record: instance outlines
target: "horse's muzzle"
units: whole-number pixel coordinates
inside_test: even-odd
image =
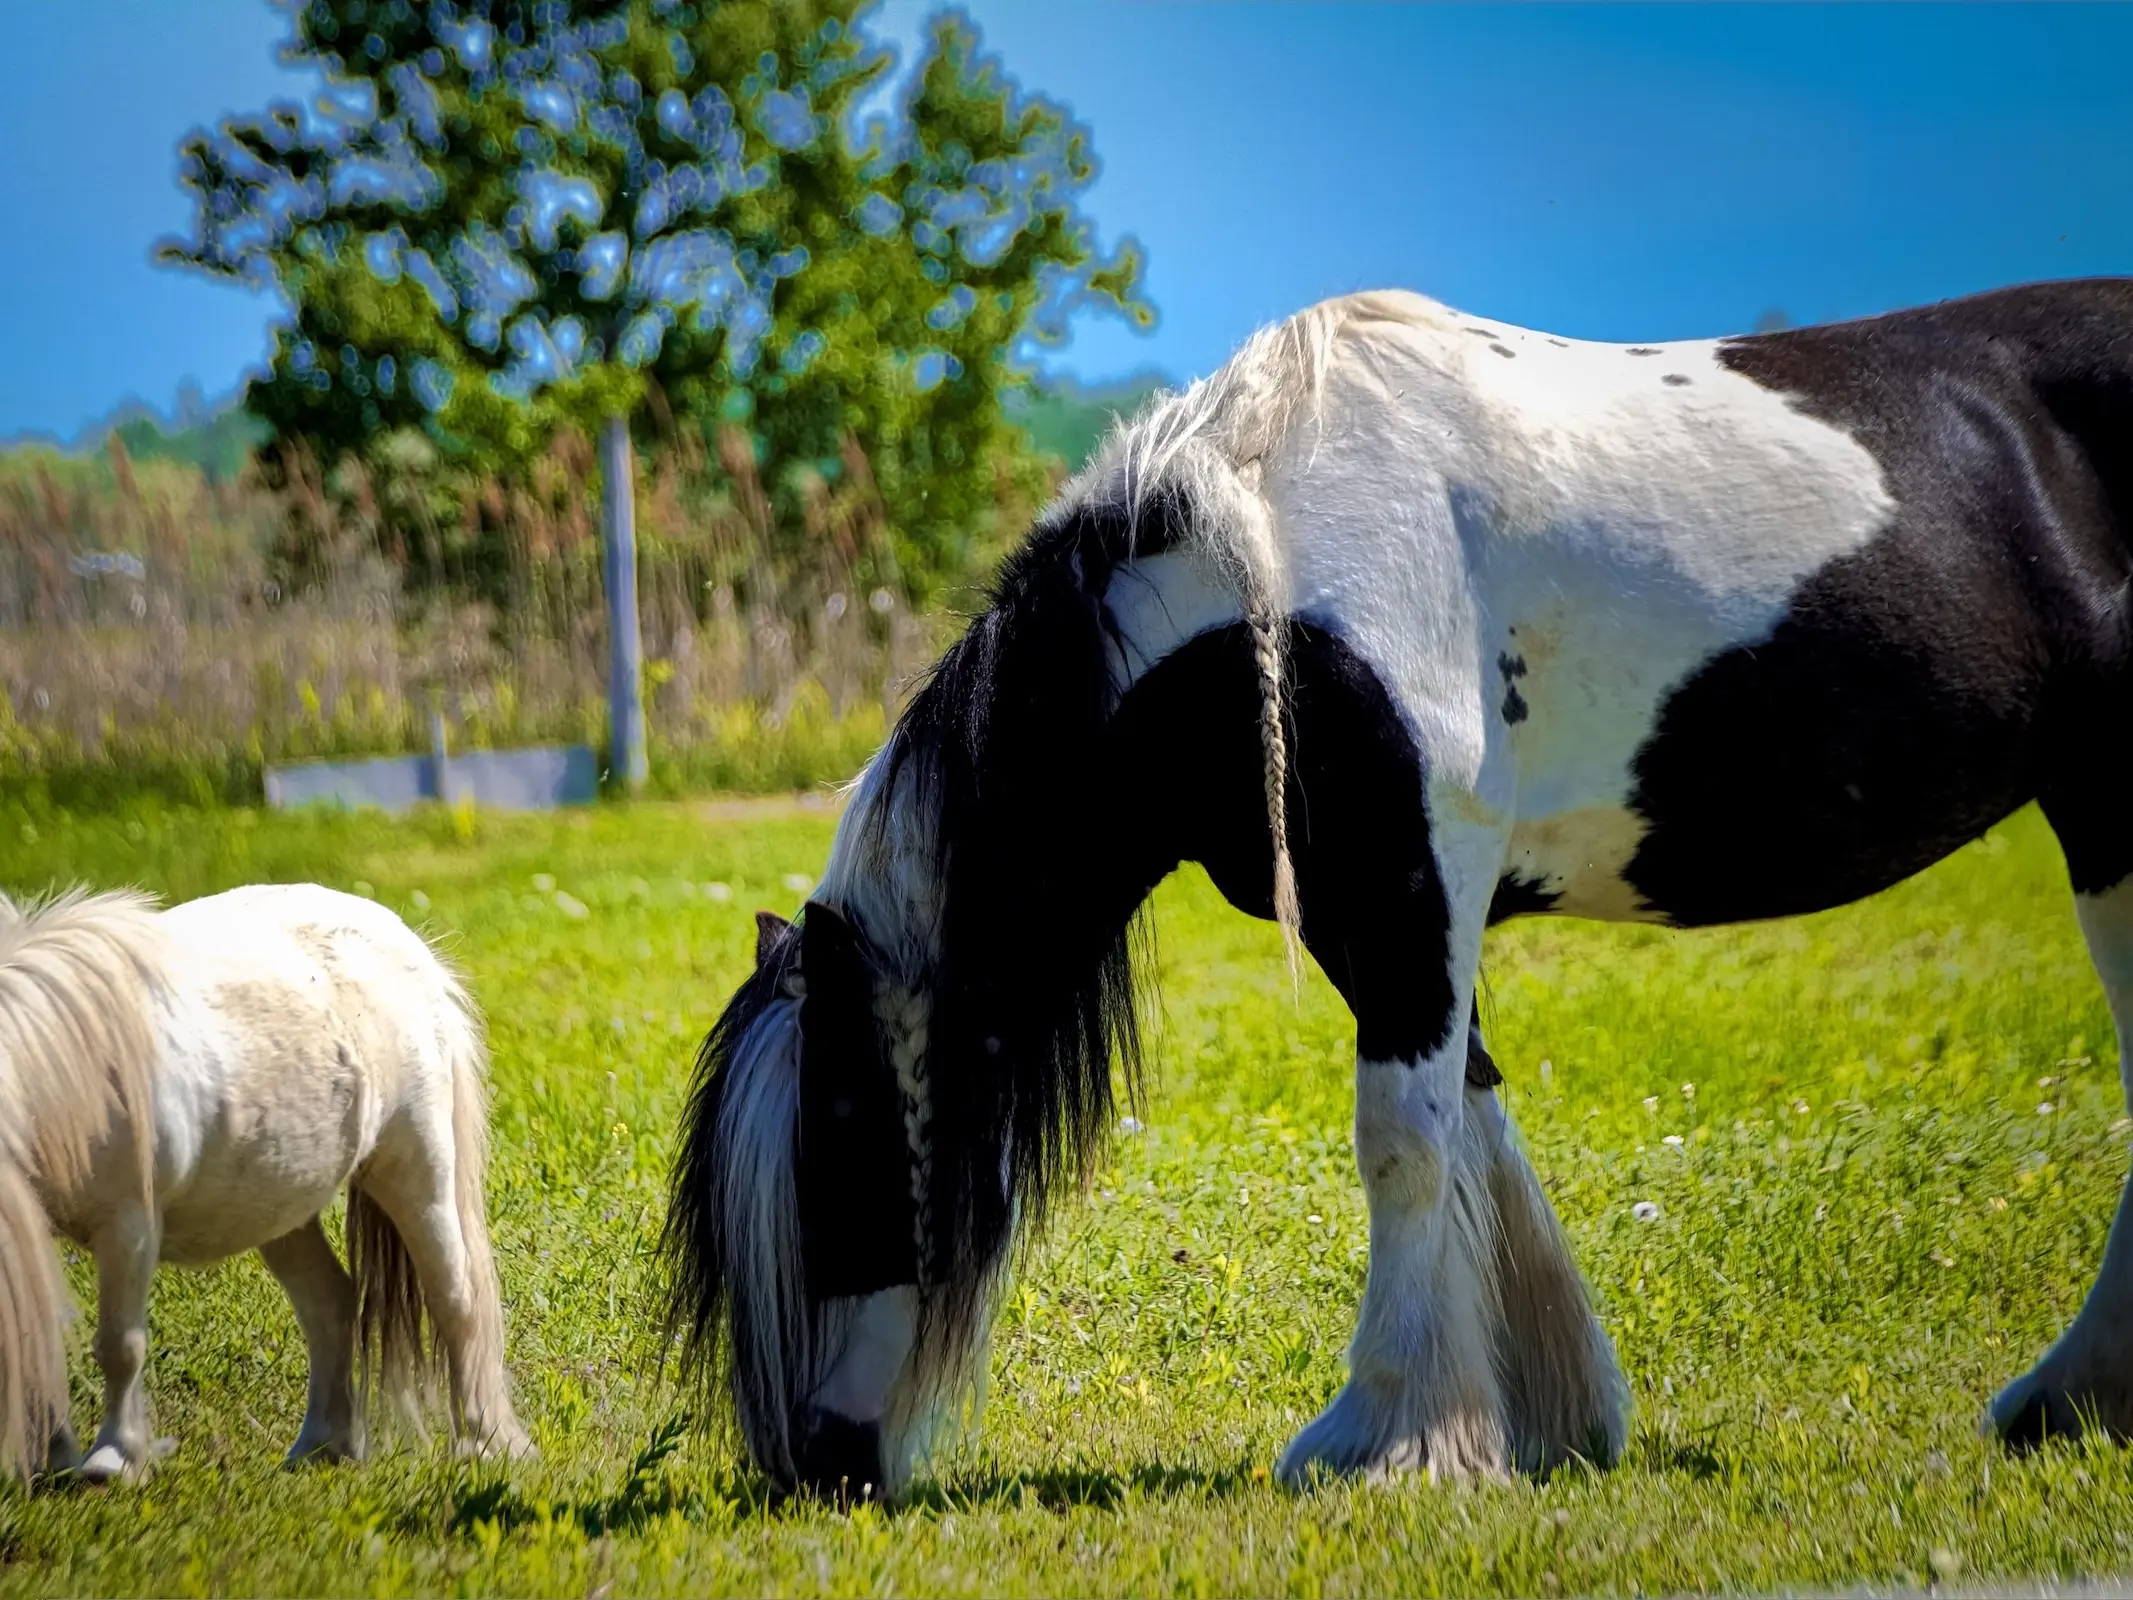
[[[885,1477],[880,1426],[876,1421],[859,1422],[827,1410],[810,1405],[801,1407],[794,1424],[794,1459],[799,1487],[842,1506],[885,1498]]]

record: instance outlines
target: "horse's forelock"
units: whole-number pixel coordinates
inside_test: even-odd
[[[670,1270],[669,1325],[682,1339],[686,1364],[720,1390],[758,1463],[775,1476],[792,1475],[789,1429],[794,1400],[810,1387],[820,1328],[811,1329],[802,1275],[795,1178],[800,1036],[797,1003],[780,989],[793,958],[789,945],[742,984],[704,1042],[673,1179],[664,1247]]]

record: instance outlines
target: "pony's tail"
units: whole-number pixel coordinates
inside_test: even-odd
[[[411,1253],[387,1212],[358,1185],[351,1184],[346,1200],[346,1240],[349,1268],[357,1293],[357,1344],[366,1396],[384,1395],[411,1421],[435,1385],[437,1352],[430,1338],[426,1303]]]
[[[358,1339],[367,1390],[380,1391],[407,1412],[432,1395],[440,1372],[449,1380],[453,1424],[462,1437],[482,1431],[511,1436],[500,1441],[515,1447],[520,1441],[506,1390],[499,1285],[486,1221],[487,1111],[487,1053],[478,1013],[462,985],[445,969],[438,973],[449,1003],[441,1008],[437,1042],[450,1078],[453,1196],[461,1248],[464,1294],[457,1352],[446,1353],[437,1336],[435,1308],[428,1303],[411,1251],[388,1214],[358,1185],[351,1185],[347,1207],[347,1240],[351,1274],[356,1282]]]
[[[62,1326],[70,1302],[60,1273],[47,1219],[27,1173],[0,1132],[0,1474],[28,1479],[42,1464],[46,1447],[67,1411],[68,1396]],[[0,1106],[0,1116],[13,1118],[18,1108]]]
[[[464,1372],[455,1373],[454,1410],[460,1424],[495,1428],[502,1437],[495,1441],[516,1448],[523,1442],[508,1397],[503,1357],[505,1345],[499,1280],[487,1223],[486,1174],[489,1155],[488,1055],[482,1022],[474,1001],[457,979],[449,979],[453,1004],[447,1011],[443,1040],[451,1067],[455,1193],[470,1305]]]

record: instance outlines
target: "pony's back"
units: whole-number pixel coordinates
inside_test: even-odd
[[[131,1176],[145,1204],[152,1190],[154,1146],[151,1086],[156,1045],[151,1009],[152,994],[167,981],[166,949],[150,898],[131,892],[88,895],[77,890],[25,909],[0,897],[0,1473],[32,1471],[66,1406],[66,1379],[60,1329],[66,1297],[53,1250],[45,1201],[61,1206],[88,1179],[96,1146],[116,1127],[127,1131],[137,1160]]]

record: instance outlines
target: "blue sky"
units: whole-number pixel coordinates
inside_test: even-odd
[[[1153,0],[976,0],[966,6],[1009,69],[1089,121],[1105,168],[1090,205],[1106,240],[1130,231],[1144,243],[1160,326],[1150,337],[1087,318],[1053,365],[1088,380],[1154,367],[1179,377],[1209,369],[1254,326],[1329,294],[1377,284],[1413,287],[1477,313],[1584,337],[1643,340],[1737,332],[1773,306],[1800,322],[1857,315],[2024,279],[2133,271],[2133,6],[1519,6],[1157,3]],[[31,429],[67,435],[129,396],[166,408],[184,380],[221,395],[266,353],[271,301],[150,265],[152,241],[187,223],[173,152],[187,127],[293,89],[272,56],[282,17],[261,0],[5,0],[0,34],[0,199],[12,236],[0,253],[0,437]],[[887,0],[873,26],[891,40],[916,41],[930,4]]]

